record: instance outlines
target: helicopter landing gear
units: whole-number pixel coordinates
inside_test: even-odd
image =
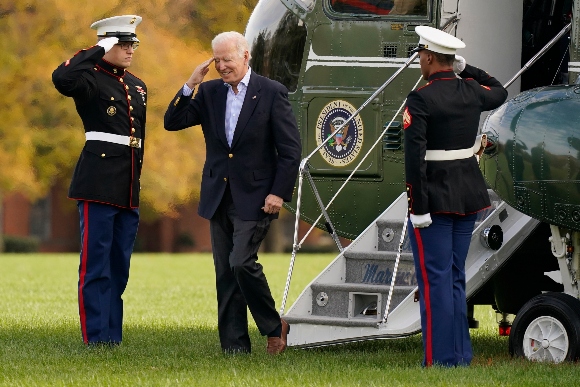
[[[564,293],[553,292],[539,295],[533,298],[522,307],[514,320],[509,339],[509,351],[512,356],[523,357],[535,361],[557,363],[565,361],[573,361],[580,357],[580,300]]]

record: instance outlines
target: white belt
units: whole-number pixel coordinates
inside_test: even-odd
[[[464,159],[471,157],[480,151],[481,147],[485,147],[485,143],[483,143],[487,141],[487,135],[478,135],[475,142],[474,146],[470,148],[454,150],[427,150],[425,158],[426,161],[444,161]]]
[[[425,160],[430,161],[441,161],[454,160],[465,159],[473,156],[474,155],[472,147],[467,149],[451,150],[427,150],[426,153]]]
[[[141,139],[130,136],[125,136],[108,133],[102,132],[96,132],[92,131],[90,132],[86,132],[86,141],[93,140],[108,142],[128,146],[135,148],[141,148]]]

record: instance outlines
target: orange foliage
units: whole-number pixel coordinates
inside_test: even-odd
[[[0,112],[0,192],[18,190],[33,199],[44,194],[57,178],[69,178],[84,141],[84,133],[72,99],[61,96],[54,88],[51,81],[52,71],[62,62],[71,57],[79,50],[96,44],[95,31],[89,28],[91,23],[102,18],[124,14],[138,14],[144,18],[136,31],[141,42],[129,71],[145,81],[148,87],[147,137],[142,181],[142,206],[146,214],[161,213],[171,214],[176,206],[187,202],[198,195],[201,170],[204,158],[204,140],[200,128],[194,128],[176,133],[164,131],[163,116],[169,102],[191,73],[197,64],[211,56],[210,45],[211,38],[220,31],[235,30],[242,32],[253,7],[258,1],[214,0],[210,2],[201,0],[102,0],[89,2],[64,0],[15,0],[0,2],[0,102],[3,107]],[[213,69],[206,78],[214,78],[218,75]]]

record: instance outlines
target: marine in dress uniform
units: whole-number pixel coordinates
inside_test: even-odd
[[[507,97],[507,92],[497,80],[485,72],[466,63],[462,57],[455,55],[456,50],[466,46],[462,41],[442,31],[421,25],[415,29],[420,38],[418,47],[421,70],[427,85],[409,94],[403,116],[404,128],[405,168],[408,203],[410,236],[419,288],[422,332],[425,356],[423,363],[427,367],[436,364],[443,366],[469,365],[473,357],[469,334],[465,290],[465,263],[477,212],[490,206],[486,185],[474,155],[480,144],[475,145],[481,112],[499,107]]]
[[[209,220],[215,269],[218,306],[218,327],[222,350],[226,352],[251,352],[247,313],[249,309],[261,334],[268,336],[267,352],[274,355],[285,351],[289,326],[278,313],[257,254],[260,245],[267,233],[271,220],[277,217],[283,202],[291,200],[299,166],[301,151],[300,137],[287,95],[287,89],[279,83],[254,73],[247,64],[250,58],[248,45],[243,35],[236,32],[226,32],[216,36],[212,42],[213,57],[200,64],[170,103],[165,116],[165,129],[173,131],[201,124],[206,146],[206,159],[203,169],[198,214]],[[201,83],[213,60],[221,78]],[[193,97],[193,89],[198,86],[197,94]]]
[[[140,180],[143,158],[146,119],[147,89],[145,83],[126,70],[139,43],[134,30],[143,18],[135,15],[123,15],[100,20],[90,26],[97,31],[98,41],[96,45],[80,51],[59,66],[53,73],[53,82],[57,90],[64,95],[73,99],[85,130],[86,141],[75,168],[68,196],[77,201],[80,217],[81,250],[80,257],[78,291],[80,323],[84,343],[89,345],[106,343],[114,345],[122,341],[123,302],[122,295],[128,282],[130,261],[139,221],[139,202]]]

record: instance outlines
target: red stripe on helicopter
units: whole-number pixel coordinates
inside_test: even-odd
[[[388,9],[381,8],[374,5],[369,4],[366,2],[358,0],[333,0],[332,5],[340,3],[367,11],[369,14],[386,15],[390,14],[390,8]]]

